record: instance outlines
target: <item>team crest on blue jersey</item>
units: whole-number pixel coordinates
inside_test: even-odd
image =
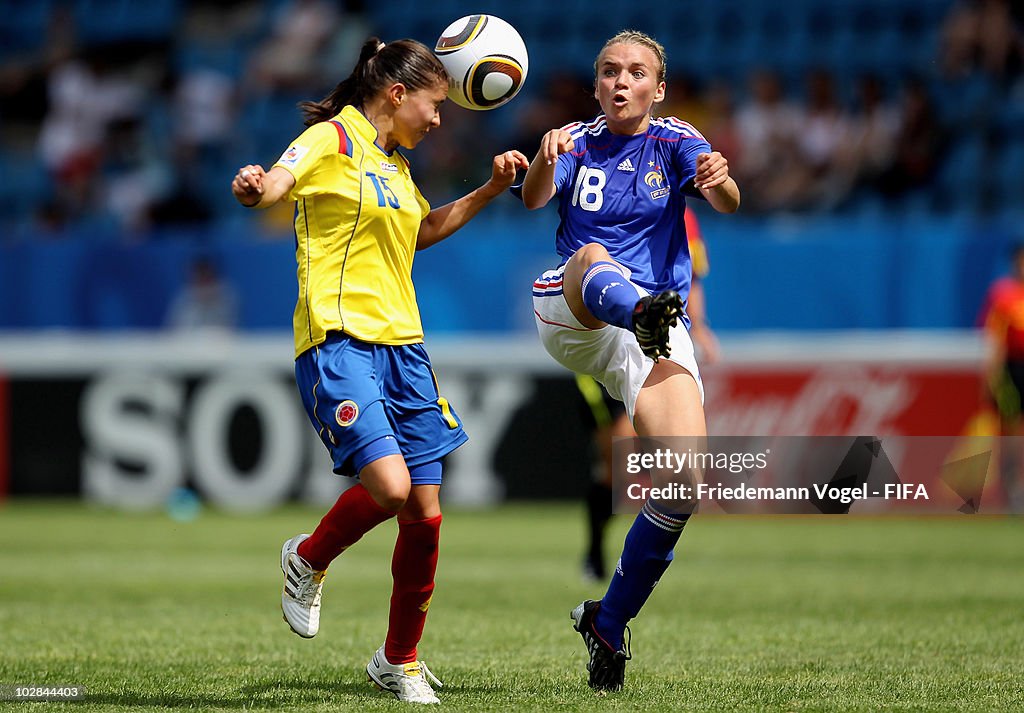
[[[645,184],[656,189],[650,192],[652,199],[658,199],[667,196],[670,192],[670,188],[662,185],[665,183],[665,178],[661,171],[661,166],[654,166],[654,168],[645,175],[644,180]]]
[[[359,413],[358,405],[353,400],[345,400],[338,405],[335,414],[337,423],[343,427],[347,427],[353,424],[358,417]]]

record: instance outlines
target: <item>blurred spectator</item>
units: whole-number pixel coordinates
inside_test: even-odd
[[[780,77],[772,70],[760,69],[754,72],[749,81],[751,97],[738,109],[736,122],[741,149],[740,159],[730,166],[735,170],[737,183],[744,186],[744,210],[765,210],[768,206],[768,198],[762,191],[778,179],[788,179],[789,173],[800,170],[796,141],[800,127],[799,109],[786,99]]]
[[[216,150],[227,141],[233,126],[235,97],[235,84],[231,78],[222,72],[207,68],[197,67],[184,73],[179,79],[174,95],[175,109],[175,131],[177,139],[185,145],[206,150]]]
[[[167,163],[173,171],[173,188],[154,206],[153,221],[161,225],[201,223],[213,217],[212,205],[225,204],[230,197],[221,190],[220,178],[224,173],[234,147],[239,93],[235,80],[219,68],[197,64],[186,69],[178,78],[173,91],[173,140],[167,148],[172,149],[174,158]]]
[[[320,57],[336,29],[339,17],[335,3],[324,0],[289,0],[279,6],[271,21],[271,36],[264,41],[253,59],[251,80],[256,87],[292,93],[305,93],[324,84],[320,73]]]
[[[203,46],[230,46],[257,37],[266,9],[266,3],[259,0],[190,0],[183,4],[180,33],[187,43]]]
[[[800,165],[788,174],[790,184],[787,189],[782,181],[773,184],[778,207],[784,209],[832,209],[839,203],[847,187],[839,177],[839,154],[848,137],[849,128],[847,116],[837,97],[834,76],[826,70],[816,69],[808,73],[806,106],[800,121],[801,128],[796,141]]]
[[[483,112],[464,109],[450,100],[441,107],[441,127],[431,132],[431,140],[417,147],[417,158],[413,168],[414,176],[424,195],[433,204],[440,204],[464,194],[469,186],[486,181],[490,174],[490,166],[479,162],[476,157],[493,154],[504,149],[506,141],[495,127],[506,121],[512,137],[507,146],[518,149],[532,158],[541,137],[547,130],[577,120],[579,116],[596,115],[599,107],[593,97],[593,82],[585,77],[566,72],[556,72],[540,83],[544,93],[534,97],[523,97],[493,112]],[[416,165],[431,165],[432,171],[422,174],[416,173]]]
[[[114,212],[131,229],[139,228],[148,205],[140,190],[151,194],[154,175],[150,174],[140,183],[135,183],[142,177],[137,171],[143,159],[144,133],[151,117],[156,89],[162,79],[166,59],[158,45],[127,42],[93,46],[78,56],[56,65],[48,79],[49,107],[38,136],[38,153],[54,180],[57,199],[63,203],[67,215],[76,220],[106,210]]]
[[[342,0],[338,3],[341,13],[336,28],[327,42],[321,57],[320,72],[322,76],[329,77],[335,76],[339,67],[353,67],[357,61],[360,48],[363,43],[374,31],[365,17],[365,9],[363,0]]]
[[[432,205],[441,205],[464,194],[468,186],[484,182],[489,175],[489,166],[473,158],[489,153],[485,146],[487,137],[480,132],[480,112],[465,109],[448,100],[441,108],[441,126],[431,131],[431,141],[422,143],[416,150],[417,157],[412,169],[418,187]],[[431,166],[431,171],[417,171],[416,165]],[[290,212],[287,218],[290,226],[293,222]]]
[[[915,79],[909,81],[904,88],[900,107],[899,126],[895,140],[895,150],[892,165],[879,176],[877,186],[881,193],[889,198],[897,198],[914,189],[925,187],[933,181],[938,165],[938,160],[943,134],[936,108],[924,83]]]
[[[563,126],[587,116],[595,117],[598,113],[599,107],[594,96],[594,78],[590,75],[563,70],[555,70],[545,79],[541,80],[542,91],[532,96],[525,97],[516,108],[517,114],[515,124],[518,131],[511,145],[532,159],[541,138],[550,129]]]
[[[237,297],[233,288],[223,280],[213,259],[203,254],[194,258],[190,265],[188,281],[172,302],[166,322],[170,328],[181,331],[233,330],[237,324]]]
[[[834,208],[845,195],[844,181],[838,179],[838,168],[841,149],[848,138],[847,118],[836,96],[834,79],[829,72],[818,69],[809,73],[807,79],[807,101],[804,109],[799,110],[780,104],[772,83],[759,87],[755,98],[767,99],[752,106],[745,115],[747,132],[742,169],[748,170],[757,159],[750,157],[759,153],[774,154],[773,165],[758,165],[759,172],[751,176],[751,189],[757,199],[755,204],[765,210],[797,211]]]
[[[731,168],[741,164],[742,143],[736,119],[736,110],[731,88],[724,81],[715,81],[704,87],[693,75],[685,74],[677,78],[673,78],[665,100],[654,108],[658,116],[674,116],[694,126],[709,142],[714,149],[722,153],[729,160]]]
[[[735,101],[730,85],[722,81],[716,81],[709,85],[706,91],[705,98],[707,113],[705,126],[695,125],[708,140],[713,147],[727,157],[731,165],[739,165],[743,160],[743,147],[737,122]]]
[[[897,135],[900,128],[900,119],[898,109],[886,100],[883,86],[879,76],[869,74],[861,77],[857,82],[856,110],[848,117],[848,138],[840,148],[839,157],[839,168],[847,191],[858,185],[872,185],[891,165],[897,149]]]
[[[1015,8],[1011,0],[961,0],[948,14],[943,24],[942,66],[948,77],[959,77],[978,69],[996,78],[1008,78],[1020,74],[1024,60],[1024,38],[1019,21],[1020,7]]]
[[[208,197],[202,192],[203,180],[206,171],[212,170],[207,163],[199,159],[196,155],[199,151],[193,146],[181,143],[175,151],[176,160],[167,167],[174,172],[168,178],[171,184],[160,198],[151,202],[148,223],[155,227],[197,227],[210,221],[214,216]]]
[[[102,155],[102,172],[105,179],[102,204],[108,214],[112,216],[126,233],[136,234],[148,228],[150,215],[154,205],[171,191],[173,179],[168,162],[159,155],[158,150],[145,134],[145,126],[141,120],[132,118],[115,122],[110,126]]]
[[[691,124],[707,137],[705,133],[710,122],[710,110],[703,88],[697,78],[691,74],[685,72],[672,75],[670,86],[667,87],[664,101],[655,107],[656,114],[660,116],[674,116]]]
[[[74,59],[57,66],[50,74],[48,84],[49,108],[40,133],[39,150],[44,163],[60,177],[97,165],[107,126],[116,119],[136,118],[141,116],[146,92],[144,87],[124,73],[113,72],[109,58],[102,47],[92,51],[84,58]]]

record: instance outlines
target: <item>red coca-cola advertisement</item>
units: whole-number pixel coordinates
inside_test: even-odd
[[[956,436],[965,434],[981,413],[981,383],[979,370],[972,365],[950,366],[903,364],[891,366],[862,362],[786,365],[736,364],[713,365],[704,370],[708,432],[718,435],[750,435],[827,436],[867,434],[897,436]]]
[[[980,368],[975,362],[936,364],[908,361],[890,364],[864,360],[797,363],[735,363],[710,366],[704,370],[708,432],[716,436],[816,437],[867,436],[897,442],[891,457],[900,476],[925,484],[933,496],[929,502],[909,501],[889,503],[901,508],[952,509],[946,506],[974,501],[966,509],[978,511],[977,502],[984,501],[983,512],[1004,508],[1008,494],[999,468],[1014,467],[1006,462],[1012,449],[1019,446],[1019,439],[999,439],[998,417],[985,398]],[[964,469],[972,473],[967,486],[959,482]],[[976,472],[983,459],[982,474]]]

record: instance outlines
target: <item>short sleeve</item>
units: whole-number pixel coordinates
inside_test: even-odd
[[[279,166],[289,171],[295,179],[295,185],[289,193],[288,198],[292,200],[303,193],[303,188],[312,182],[313,177],[322,164],[324,156],[338,154],[340,141],[339,133],[333,122],[320,122],[308,128],[295,139],[273,166]]]
[[[555,195],[558,196],[567,180],[571,180],[575,167],[575,158],[570,154],[562,154],[557,158],[555,169],[555,174],[553,178],[553,183],[555,187]],[[523,183],[521,182],[510,187],[509,192],[516,198],[521,201]]]
[[[678,142],[677,159],[681,172],[684,177],[684,183],[691,183],[696,174],[696,158],[701,153],[709,153],[713,150],[710,145],[706,140],[694,139],[686,139]]]
[[[673,129],[681,134],[680,140],[675,143],[675,153],[674,157],[679,174],[682,180],[681,189],[688,195],[705,198],[700,192],[692,188],[694,178],[696,174],[696,158],[701,153],[710,153],[712,149],[710,144],[700,132],[689,123],[673,117],[664,119]]]
[[[566,182],[571,180],[574,170],[576,161],[574,156],[570,153],[564,153],[559,156],[556,162],[554,180],[554,184],[556,188],[556,193],[561,191]]]

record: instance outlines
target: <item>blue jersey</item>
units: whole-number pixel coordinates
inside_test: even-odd
[[[632,281],[653,293],[673,288],[685,297],[691,282],[691,265],[684,222],[685,188],[692,185],[696,172],[696,155],[712,150],[706,139],[689,124],[673,117],[652,118],[646,133],[629,136],[612,134],[607,127],[603,114],[590,123],[574,123],[563,128],[572,135],[574,151],[559,156],[554,177],[561,221],[556,234],[556,250],[565,261],[584,244],[595,242],[602,244],[614,259],[632,271]]]

